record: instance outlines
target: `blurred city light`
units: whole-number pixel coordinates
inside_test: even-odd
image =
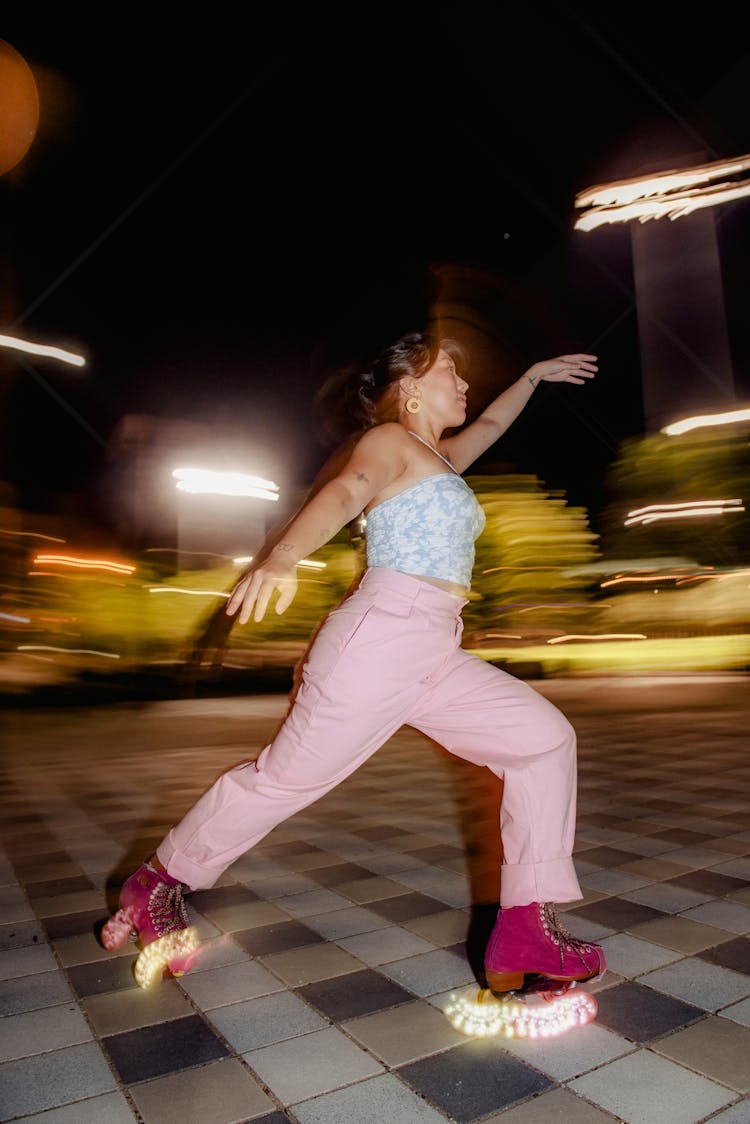
[[[85,358],[78,354],[53,346],[39,344],[12,336],[0,334],[0,345],[34,355],[57,359],[72,366],[80,367],[85,366],[86,362]]]
[[[746,511],[740,499],[712,499],[708,500],[687,501],[673,504],[654,504],[630,511],[624,522],[624,526],[642,525],[665,519],[684,518],[698,516],[715,516],[730,513],[740,513]]]
[[[209,494],[257,498],[276,502],[280,499],[278,487],[275,483],[256,476],[234,472],[223,472],[198,468],[176,468],[171,475],[178,481],[176,486],[178,490],[192,494]]]
[[[668,425],[661,429],[661,433],[670,436],[680,435],[697,428],[727,424],[750,420],[750,408],[743,408],[738,410],[728,411],[711,415],[700,415],[689,417]]]
[[[671,170],[645,177],[636,177],[595,186],[579,193],[575,200],[576,208],[591,207],[573,224],[577,230],[589,231],[602,225],[637,220],[641,223],[666,216],[672,220],[688,215],[698,210],[708,208],[750,195],[750,181],[733,180],[700,187],[722,176],[736,176],[750,169],[750,155],[745,155],[729,160],[724,160],[684,169]]]
[[[33,561],[34,565],[42,564],[75,568],[87,570],[100,570],[117,574],[124,574],[128,575],[134,573],[136,569],[135,565],[118,562],[110,559],[92,558],[47,554],[38,554]]]

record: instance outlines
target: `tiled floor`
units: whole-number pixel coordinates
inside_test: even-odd
[[[5,750],[2,786],[4,855],[1,860],[0,1111],[1,1119],[56,1123],[284,1124],[437,1124],[441,1122],[691,1124],[749,1124],[750,1113],[750,689],[739,676],[723,685],[720,704],[701,681],[673,686],[669,706],[639,684],[547,681],[536,685],[567,713],[578,729],[580,767],[577,865],[585,897],[565,910],[572,932],[604,943],[610,970],[595,988],[599,1007],[595,1022],[557,1039],[470,1039],[452,1027],[443,1010],[452,995],[478,991],[472,967],[493,910],[471,907],[496,895],[494,832],[498,791],[487,772],[453,761],[412,731],[403,730],[345,784],[277,829],[231,868],[214,889],[190,895],[190,912],[205,941],[205,953],[194,973],[142,992],[132,979],[133,947],[107,954],[95,935],[122,880],[219,771],[260,749],[285,710],[282,697],[182,701],[34,711],[6,709],[0,715]]]

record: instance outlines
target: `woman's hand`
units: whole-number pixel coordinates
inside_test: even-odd
[[[275,607],[276,614],[281,614],[288,608],[296,594],[298,586],[295,564],[290,565],[281,563],[272,556],[243,577],[231,593],[226,608],[227,615],[232,616],[239,610],[239,622],[244,625],[252,615],[255,622],[262,621],[274,590],[279,591]]]
[[[582,353],[576,353],[559,356],[552,359],[541,361],[535,364],[526,371],[524,376],[534,385],[539,381],[562,382],[571,382],[579,385],[594,377],[598,370],[596,363],[598,356]]]

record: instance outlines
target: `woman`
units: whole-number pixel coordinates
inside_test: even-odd
[[[327,400],[332,410],[345,404],[356,435],[335,467],[232,591],[225,611],[243,623],[262,620],[275,593],[275,612],[284,613],[297,591],[296,566],[363,512],[366,519],[367,568],[354,589],[326,618],[309,649],[291,707],[278,733],[256,760],[230,769],[205,793],[122,888],[119,910],[103,929],[103,944],[115,949],[136,931],[144,948],[135,969],[143,987],[168,968],[173,975],[188,970],[197,954],[195,936],[188,928],[181,890],[209,888],[235,860],[278,825],[345,779],[406,723],[458,755],[503,777],[501,906],[485,957],[486,981],[495,992],[521,988],[527,974],[574,982],[599,976],[606,966],[601,948],[573,939],[558,923],[553,904],[582,898],[572,859],[576,798],[576,744],[574,731],[561,713],[530,686],[460,647],[462,610],[470,588],[475,540],[484,527],[484,514],[461,474],[509,428],[541,381],[582,384],[597,373],[596,355],[571,354],[535,363],[465,428],[468,383],[463,376],[465,357],[459,344],[412,332],[383,351],[370,370],[330,389]]]

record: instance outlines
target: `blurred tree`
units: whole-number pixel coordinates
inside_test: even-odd
[[[535,476],[528,475],[466,477],[486,513],[486,529],[477,541],[473,591],[463,616],[468,631],[491,627],[508,628],[568,630],[587,618],[590,578],[569,573],[569,569],[592,562],[597,557],[596,534],[589,528],[587,511],[568,505],[563,493],[546,491]]]
[[[746,502],[750,497],[750,460],[748,456],[749,423],[695,429],[678,437],[657,433],[630,439],[624,443],[605,480],[606,501],[601,516],[602,545],[606,556],[614,558],[646,558],[680,556],[703,565],[732,566],[746,564],[750,556],[750,520],[746,512],[738,510],[719,515],[665,518],[644,524],[624,525],[629,513],[649,505],[688,503],[695,501],[738,499]]]

